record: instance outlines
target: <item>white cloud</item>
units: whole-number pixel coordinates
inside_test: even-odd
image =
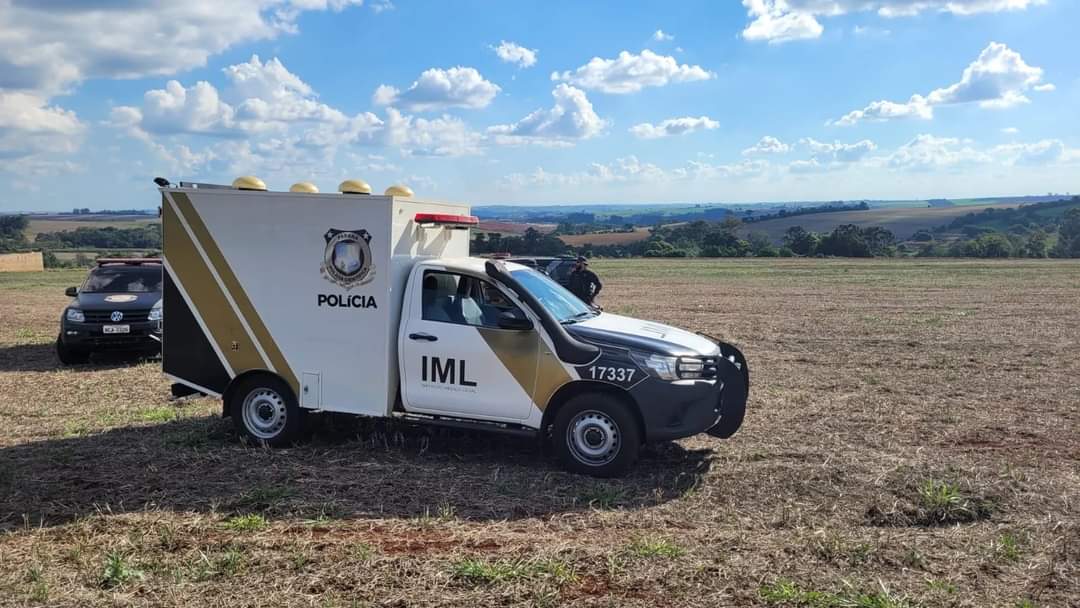
[[[44,151],[73,152],[81,140],[70,133],[85,131],[73,112],[49,104],[52,97],[69,92],[88,78],[123,79],[169,75],[205,65],[209,57],[242,43],[269,39],[296,31],[296,19],[303,10],[340,10],[361,0],[237,0],[223,3],[215,0],[191,0],[176,2],[169,0],[111,0],[107,2],[15,2],[0,0],[0,95],[5,117],[21,116],[24,120],[0,127],[0,154],[14,158]],[[45,137],[42,120],[66,134],[64,139]]]
[[[1018,134],[1020,130],[1018,128],[1014,127],[1006,127],[1001,129],[1001,132],[1005,134],[1013,135]]]
[[[46,100],[34,94],[0,91],[0,168],[12,172],[21,172],[30,166],[39,167],[46,161],[41,155],[73,152],[78,147],[86,127],[79,121],[74,112],[55,106],[48,106]],[[25,164],[18,166],[12,164],[21,159],[26,160]]]
[[[372,11],[377,14],[394,9],[395,5],[389,0],[376,0],[369,2],[369,6]]]
[[[653,40],[659,42],[673,41],[676,38],[672,35],[667,33],[660,29],[659,29],[654,32],[652,38]]]
[[[556,103],[551,108],[535,110],[516,123],[488,127],[488,133],[500,144],[511,144],[534,143],[544,145],[569,145],[578,140],[588,139],[601,133],[608,124],[596,114],[585,92],[577,88],[564,84],[559,84],[551,91]]]
[[[862,160],[878,148],[876,144],[868,139],[849,144],[836,141],[832,143],[820,142],[812,138],[803,138],[798,142],[809,149],[812,160],[823,162],[852,163]]]
[[[403,92],[389,85],[379,85],[372,100],[378,105],[401,105],[413,111],[425,111],[442,110],[456,107],[471,109],[477,109],[487,107],[502,88],[484,79],[475,68],[458,66],[447,69],[433,68],[424,71],[420,76],[408,89]]]
[[[1046,84],[1041,82],[1043,75],[1043,69],[1027,65],[1019,54],[1002,43],[992,42],[980,53],[978,58],[965,69],[959,82],[948,87],[935,90],[928,95],[929,104],[938,105],[978,102],[981,107],[1004,108],[1030,101],[1022,94],[1031,87],[1041,86],[1044,91]]]
[[[497,46],[491,47],[495,52],[499,59],[507,63],[515,64],[519,67],[526,68],[533,66],[537,61],[538,50],[524,47],[513,42],[509,42],[504,40]]]
[[[769,166],[765,161],[743,161],[739,163],[728,165],[689,161],[683,166],[665,169],[655,164],[641,161],[635,156],[627,156],[608,163],[590,163],[586,170],[570,173],[552,172],[539,167],[530,173],[513,173],[502,178],[500,186],[512,190],[533,190],[537,187],[577,187],[589,185],[648,185],[692,181],[711,181],[754,177],[764,172]]]
[[[791,146],[772,136],[764,136],[760,141],[753,146],[742,151],[743,156],[782,154],[789,152],[791,150]]]
[[[240,43],[273,38],[296,30],[296,19],[300,12],[312,10],[340,10],[361,0],[189,0],[182,2],[167,0],[111,0],[107,2],[4,2],[2,34],[0,38],[0,89],[31,91],[52,95],[88,78],[136,78],[168,75],[205,65],[208,58]]]
[[[623,51],[614,59],[593,58],[586,64],[573,71],[555,72],[550,76],[553,81],[565,81],[589,90],[598,90],[605,93],[624,94],[637,92],[646,87],[658,87],[673,83],[706,80],[715,77],[712,73],[697,65],[679,64],[673,57],[659,55],[649,50],[643,50],[639,55]]]
[[[818,20],[819,17],[833,17],[850,13],[874,11],[881,17],[890,18],[915,16],[925,12],[940,12],[963,16],[979,13],[1025,10],[1030,6],[1046,4],[1046,0],[741,0],[751,20],[741,34],[747,40],[762,40],[774,43],[820,38],[824,28]]]
[[[972,148],[972,142],[955,138],[941,138],[926,134],[921,134],[899,148],[883,159],[886,166],[890,168],[908,171],[926,171],[945,170],[954,171],[985,163],[990,160],[990,155]]]
[[[742,0],[753,20],[742,32],[743,38],[753,41],[768,41],[771,45],[790,41],[820,38],[824,27],[817,21],[812,13],[801,12],[789,10],[784,0]]]
[[[459,119],[448,115],[433,119],[428,119],[404,115],[394,108],[388,108],[386,125],[382,135],[382,143],[388,147],[395,148],[404,156],[461,156],[481,153],[482,136],[470,130],[466,124]]]
[[[917,94],[911,97],[908,102],[900,103],[883,100],[873,102],[861,110],[854,110],[834,121],[829,121],[826,125],[850,126],[862,121],[884,121],[896,119],[916,118],[926,120],[933,119],[933,110],[925,98]]]
[[[932,119],[934,106],[975,103],[984,108],[999,109],[1030,102],[1024,93],[1032,89],[1038,91],[1053,90],[1053,85],[1042,83],[1043,69],[1028,65],[1018,53],[1001,43],[991,42],[964,71],[959,82],[952,85],[934,90],[925,97],[915,94],[907,102],[899,103],[885,100],[873,102],[862,109],[853,111],[838,119],[827,124],[849,126],[862,121],[883,121],[901,118],[918,118],[926,120]]]
[[[890,36],[892,32],[888,29],[869,26],[855,25],[852,30],[855,36],[865,38],[882,38]]]
[[[1014,165],[1044,166],[1053,164],[1065,160],[1070,160],[1075,154],[1076,150],[1069,150],[1061,140],[1053,139],[1048,139],[1037,142],[1029,143],[1004,144],[993,148],[990,153],[1007,164]]]
[[[642,139],[654,139],[668,137],[676,135],[684,135],[701,130],[710,130],[717,129],[720,123],[705,116],[698,117],[686,117],[667,119],[658,124],[642,123],[633,126],[628,130],[635,136]]]

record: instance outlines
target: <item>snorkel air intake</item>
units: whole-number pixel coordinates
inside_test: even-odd
[[[502,262],[488,260],[485,265],[486,274],[511,289],[539,318],[542,326],[552,341],[557,355],[561,361],[575,365],[585,365],[595,360],[600,354],[599,347],[578,340],[569,334],[558,320],[527,290],[513,277]]]

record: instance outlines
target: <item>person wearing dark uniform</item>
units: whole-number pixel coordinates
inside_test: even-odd
[[[583,256],[578,256],[574,269],[569,276],[569,290],[587,304],[592,305],[594,299],[600,292],[602,288],[602,284],[597,275],[588,268],[588,260]]]

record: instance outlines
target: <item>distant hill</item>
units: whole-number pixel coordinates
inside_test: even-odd
[[[852,224],[862,227],[878,226],[891,230],[898,240],[906,240],[918,230],[929,230],[949,223],[959,217],[986,209],[1006,209],[1018,207],[1018,203],[997,203],[988,205],[959,205],[950,207],[892,208],[874,208],[863,211],[849,211],[772,219],[743,226],[743,234],[760,231],[766,233],[773,242],[780,243],[785,232],[793,226],[800,226],[809,231],[820,233],[831,232],[837,225]]]
[[[968,212],[951,220],[946,224],[937,227],[935,233],[952,233],[972,229],[984,231],[988,230],[1008,232],[1015,227],[1052,227],[1057,225],[1068,210],[1080,207],[1080,197],[1058,200],[1002,209],[993,207],[978,209],[967,207],[961,208]]]

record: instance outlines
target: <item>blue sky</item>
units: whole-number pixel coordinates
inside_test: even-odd
[[[412,2],[408,0],[156,0],[0,0],[0,211],[155,206],[152,177],[226,183],[239,174],[257,174],[276,190],[306,179],[331,192],[343,178],[363,177],[378,191],[393,183],[407,183],[421,196],[474,203],[752,201],[957,197],[1076,191],[1080,156],[1080,67],[1071,24],[1080,23],[1080,3],[1064,0],[720,0],[708,2],[598,3]]]

